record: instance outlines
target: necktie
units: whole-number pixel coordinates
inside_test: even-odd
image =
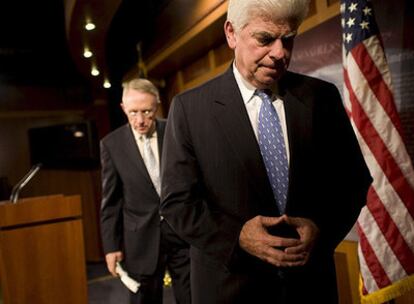
[[[288,170],[288,163],[284,138],[278,114],[272,104],[272,101],[270,96],[271,92],[266,90],[256,90],[256,94],[262,99],[262,103],[259,114],[258,135],[260,150],[263,158],[267,173],[279,210],[282,215],[285,211],[289,181]]]
[[[150,138],[145,136],[144,141],[144,149],[143,158],[149,174],[155,188],[158,194],[159,196],[160,194],[160,186],[159,167],[157,164],[157,162],[150,143]]]

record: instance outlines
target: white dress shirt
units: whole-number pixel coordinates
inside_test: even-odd
[[[150,145],[155,157],[158,168],[159,168],[160,163],[159,158],[158,139],[157,133],[155,129],[153,133],[149,135]],[[144,153],[144,142],[146,136],[148,135],[144,135],[140,134],[133,129],[132,128],[134,136],[134,137],[138,147],[141,157]]]
[[[240,91],[255,135],[258,140],[258,133],[259,113],[262,102],[261,98],[254,94],[256,89],[242,77],[234,63],[233,64],[233,70],[236,81]],[[289,145],[287,133],[287,129],[285,113],[283,101],[275,92],[277,91],[277,88],[272,88],[273,95],[272,96],[272,103],[279,117],[283,133],[284,140],[285,142],[286,152],[288,163],[290,158],[289,151]]]

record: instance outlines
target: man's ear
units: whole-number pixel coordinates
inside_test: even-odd
[[[123,102],[122,103],[121,101],[120,106],[125,114],[126,114],[126,113]]]
[[[236,46],[236,42],[235,31],[233,24],[231,22],[227,20],[224,24],[224,30],[227,41],[229,47],[234,50]]]
[[[158,111],[160,107],[161,103],[158,103],[158,101],[155,105],[155,109],[154,113],[156,114]]]

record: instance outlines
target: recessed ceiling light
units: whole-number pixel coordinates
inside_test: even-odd
[[[111,83],[107,80],[105,80],[103,84],[103,87],[108,89],[109,88],[111,87]]]
[[[96,67],[92,67],[91,71],[91,75],[96,76],[97,76],[101,73],[99,71]]]
[[[95,24],[91,22],[87,22],[85,26],[85,29],[89,31],[90,31],[96,28]]]
[[[83,55],[85,58],[89,58],[93,56],[93,53],[87,48],[85,48],[84,51]]]

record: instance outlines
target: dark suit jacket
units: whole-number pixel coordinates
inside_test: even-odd
[[[278,269],[249,255],[239,248],[238,241],[240,231],[244,223],[257,215],[279,216],[277,207],[252,127],[231,68],[226,73],[199,87],[177,96],[173,101],[168,120],[164,144],[162,172],[163,179],[161,213],[177,233],[191,245],[193,303],[261,303],[256,295],[260,294],[262,301],[275,300],[275,287],[284,285],[281,303],[293,303],[302,301],[301,295],[312,302],[312,295],[322,294],[321,303],[333,302],[336,294],[333,251],[351,228],[365,202],[366,193],[371,180],[337,90],[332,84],[302,75],[287,73],[279,83],[279,90],[285,106],[290,152],[289,190],[286,211],[288,215],[308,218],[314,221],[320,230],[320,237],[310,261],[306,267]]]
[[[106,253],[120,250],[124,252],[127,270],[139,274],[152,274],[156,268],[159,254],[160,232],[159,197],[154,187],[138,148],[130,125],[126,124],[107,135],[101,142],[102,184],[101,230],[104,252]],[[160,155],[162,150],[162,143],[166,121],[157,120],[156,125]]]

